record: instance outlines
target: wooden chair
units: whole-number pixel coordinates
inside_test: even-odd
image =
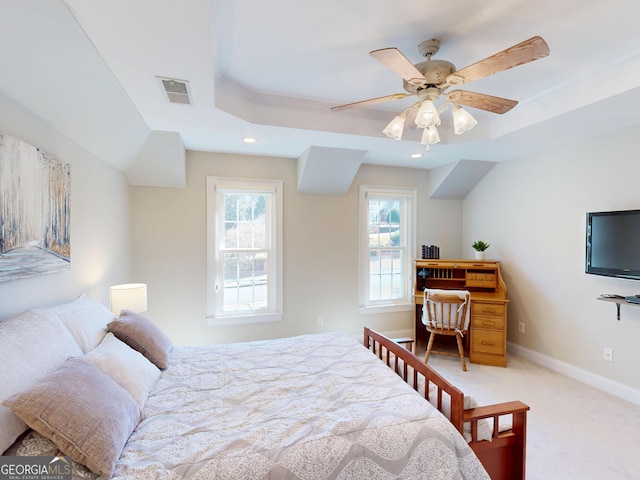
[[[447,290],[425,289],[424,297],[422,321],[430,335],[425,357],[426,364],[431,353],[456,356],[453,352],[431,350],[436,335],[455,336],[463,371],[467,370],[466,366],[463,339],[468,329],[470,317],[470,292],[463,290]]]

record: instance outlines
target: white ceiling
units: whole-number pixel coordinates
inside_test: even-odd
[[[635,0],[594,1],[576,0],[454,0],[327,0],[314,2],[301,0],[1,0],[0,94],[38,117],[93,154],[128,173],[135,169],[138,183],[158,183],[151,168],[146,179],[140,178],[140,154],[165,150],[151,144],[159,137],[153,132],[175,132],[186,149],[299,158],[311,146],[363,150],[363,163],[431,168],[463,160],[501,161],[640,122],[640,30],[637,26],[640,4]],[[416,45],[427,38],[438,37],[443,43],[435,58],[449,60],[459,69],[535,35],[543,36],[551,50],[549,57],[464,85],[464,89],[517,100],[519,105],[503,116],[469,108],[480,124],[462,137],[452,135],[443,121],[442,141],[420,159],[409,158],[411,153],[424,152],[416,131],[407,132],[407,140],[393,141],[380,132],[395,114],[415,101],[415,97],[342,112],[331,112],[330,106],[402,92],[402,79],[367,54],[371,50],[395,46],[415,63],[422,61]],[[163,94],[157,76],[189,81],[193,105],[170,104]],[[170,147],[171,154],[159,160],[155,170],[184,171],[183,158]],[[258,138],[252,146],[241,142],[246,135]]]

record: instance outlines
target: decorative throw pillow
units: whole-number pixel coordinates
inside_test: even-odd
[[[98,347],[84,355],[83,359],[95,365],[103,372],[128,391],[137,403],[142,408],[153,385],[160,376],[160,370],[139,352],[133,349],[109,332]]]
[[[75,340],[56,315],[46,309],[28,311],[0,322],[0,403],[11,396],[29,388],[36,382],[66,361],[70,357],[82,356],[82,352]],[[0,453],[4,452],[28,427],[25,423],[6,407],[0,406]]]
[[[477,424],[478,432],[477,436],[478,440],[492,441],[493,425],[492,420],[487,418],[479,419]],[[442,413],[447,419],[451,420],[451,402],[450,397],[444,390],[442,393]],[[478,403],[473,396],[465,394],[463,398],[463,410],[477,407]],[[433,383],[429,381],[429,402],[437,408],[437,386]],[[463,436],[467,442],[471,442],[471,423],[467,422],[463,424]],[[424,392],[424,376],[418,375],[418,392]],[[409,374],[407,383],[413,387],[412,374]],[[399,359],[399,369],[404,368],[404,362]]]
[[[129,393],[95,366],[79,358],[75,358],[67,361],[27,391],[16,394],[2,403],[7,406],[32,428],[54,442],[63,453],[100,475],[110,476],[128,438],[140,420],[140,409]]]
[[[173,347],[171,340],[155,325],[143,316],[128,310],[123,310],[119,318],[112,321],[108,324],[108,330],[113,333],[116,337],[124,342],[134,349],[141,353],[162,370],[168,366],[169,355]]]
[[[477,439],[491,441],[493,432],[492,421],[487,418],[478,420],[477,425]],[[465,394],[463,400],[463,409],[465,410],[479,406],[476,400],[473,396]],[[450,421],[451,417],[450,400],[447,394],[443,392],[443,408],[442,412]],[[437,406],[437,387],[432,383],[429,384],[429,401],[435,406]],[[466,422],[463,426],[464,431],[463,435],[467,442],[471,441],[471,422]]]
[[[115,318],[114,314],[106,307],[97,301],[90,298],[83,293],[74,301],[48,308],[56,314],[71,333],[84,353],[85,353],[97,347],[107,333],[107,324]]]

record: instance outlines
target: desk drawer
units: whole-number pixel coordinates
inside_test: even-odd
[[[471,319],[471,323],[472,329],[478,328],[491,329],[497,329],[503,331],[505,327],[505,317],[481,315],[472,315]]]
[[[442,269],[449,268],[457,268],[458,266],[457,262],[451,262],[435,260],[432,261],[423,259],[416,262],[416,268],[438,268]]]
[[[475,272],[467,271],[466,276],[466,287],[496,288],[496,277],[495,273]]]
[[[483,354],[498,355],[502,356],[506,355],[505,348],[505,339],[504,332],[487,330],[476,330],[472,332],[471,345],[471,349],[474,353]]]
[[[471,301],[471,311],[472,317],[476,315],[483,316],[498,316],[503,317],[503,321],[506,314],[506,305],[503,303],[487,303],[476,301]]]

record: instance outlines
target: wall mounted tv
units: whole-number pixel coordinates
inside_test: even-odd
[[[586,250],[585,273],[640,280],[640,210],[626,210],[628,211],[591,212],[586,214]]]

